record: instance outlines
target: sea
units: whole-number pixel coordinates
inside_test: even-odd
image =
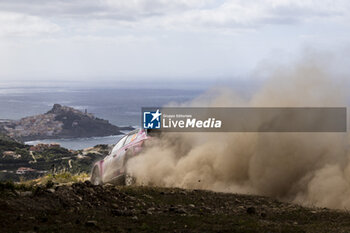
[[[102,88],[86,87],[82,88],[76,87],[32,87],[28,86],[24,87],[16,87],[0,87],[0,121],[9,119],[13,120],[17,120],[24,117],[45,113],[50,110],[55,103],[68,106],[91,113],[97,117],[108,120],[111,123],[118,126],[132,126],[139,129],[141,122],[141,107],[163,106],[174,103],[182,103],[190,101],[203,93],[203,89],[173,88],[169,87],[157,88]],[[49,139],[25,142],[27,144],[34,145],[40,143],[58,143],[63,147],[76,150],[94,146],[98,144],[115,144],[123,135],[112,135],[105,137],[99,137],[68,139]]]

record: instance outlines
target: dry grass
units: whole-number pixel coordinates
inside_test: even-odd
[[[44,186],[49,187],[54,185],[55,184],[65,184],[63,185],[71,184],[77,182],[81,182],[85,181],[89,179],[90,175],[86,173],[73,174],[68,172],[60,172],[62,173],[52,174],[48,174],[44,176],[37,179],[25,181],[21,181],[15,184],[19,185],[31,187],[36,186]]]

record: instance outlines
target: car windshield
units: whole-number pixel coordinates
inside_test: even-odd
[[[137,134],[138,133],[133,133],[135,134],[130,134],[127,138],[125,144],[126,145],[133,141],[135,138],[136,140]]]
[[[136,139],[139,132],[139,130],[135,130],[129,133],[125,143],[125,145],[129,144],[131,142]]]
[[[120,140],[118,142],[114,147],[111,153],[111,155],[115,155],[119,149],[123,146],[125,141],[127,137],[128,136],[125,136]]]

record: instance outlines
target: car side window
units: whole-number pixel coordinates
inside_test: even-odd
[[[114,147],[111,153],[112,156],[114,156],[117,152],[124,144],[125,140],[126,140],[127,136],[125,136],[120,140],[119,141]]]

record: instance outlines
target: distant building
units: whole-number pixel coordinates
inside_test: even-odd
[[[34,146],[31,146],[29,150],[35,152],[39,152],[49,148],[50,146],[51,145],[47,144],[40,143]]]
[[[29,149],[29,151],[37,152],[38,151],[36,146],[31,146]]]
[[[60,146],[60,144],[58,143],[53,143],[49,144],[49,147],[52,148],[59,148]]]
[[[30,147],[29,150],[35,152],[40,152],[46,149],[53,148],[59,148],[60,146],[60,144],[58,143],[54,143],[48,144],[40,143],[38,144]]]

